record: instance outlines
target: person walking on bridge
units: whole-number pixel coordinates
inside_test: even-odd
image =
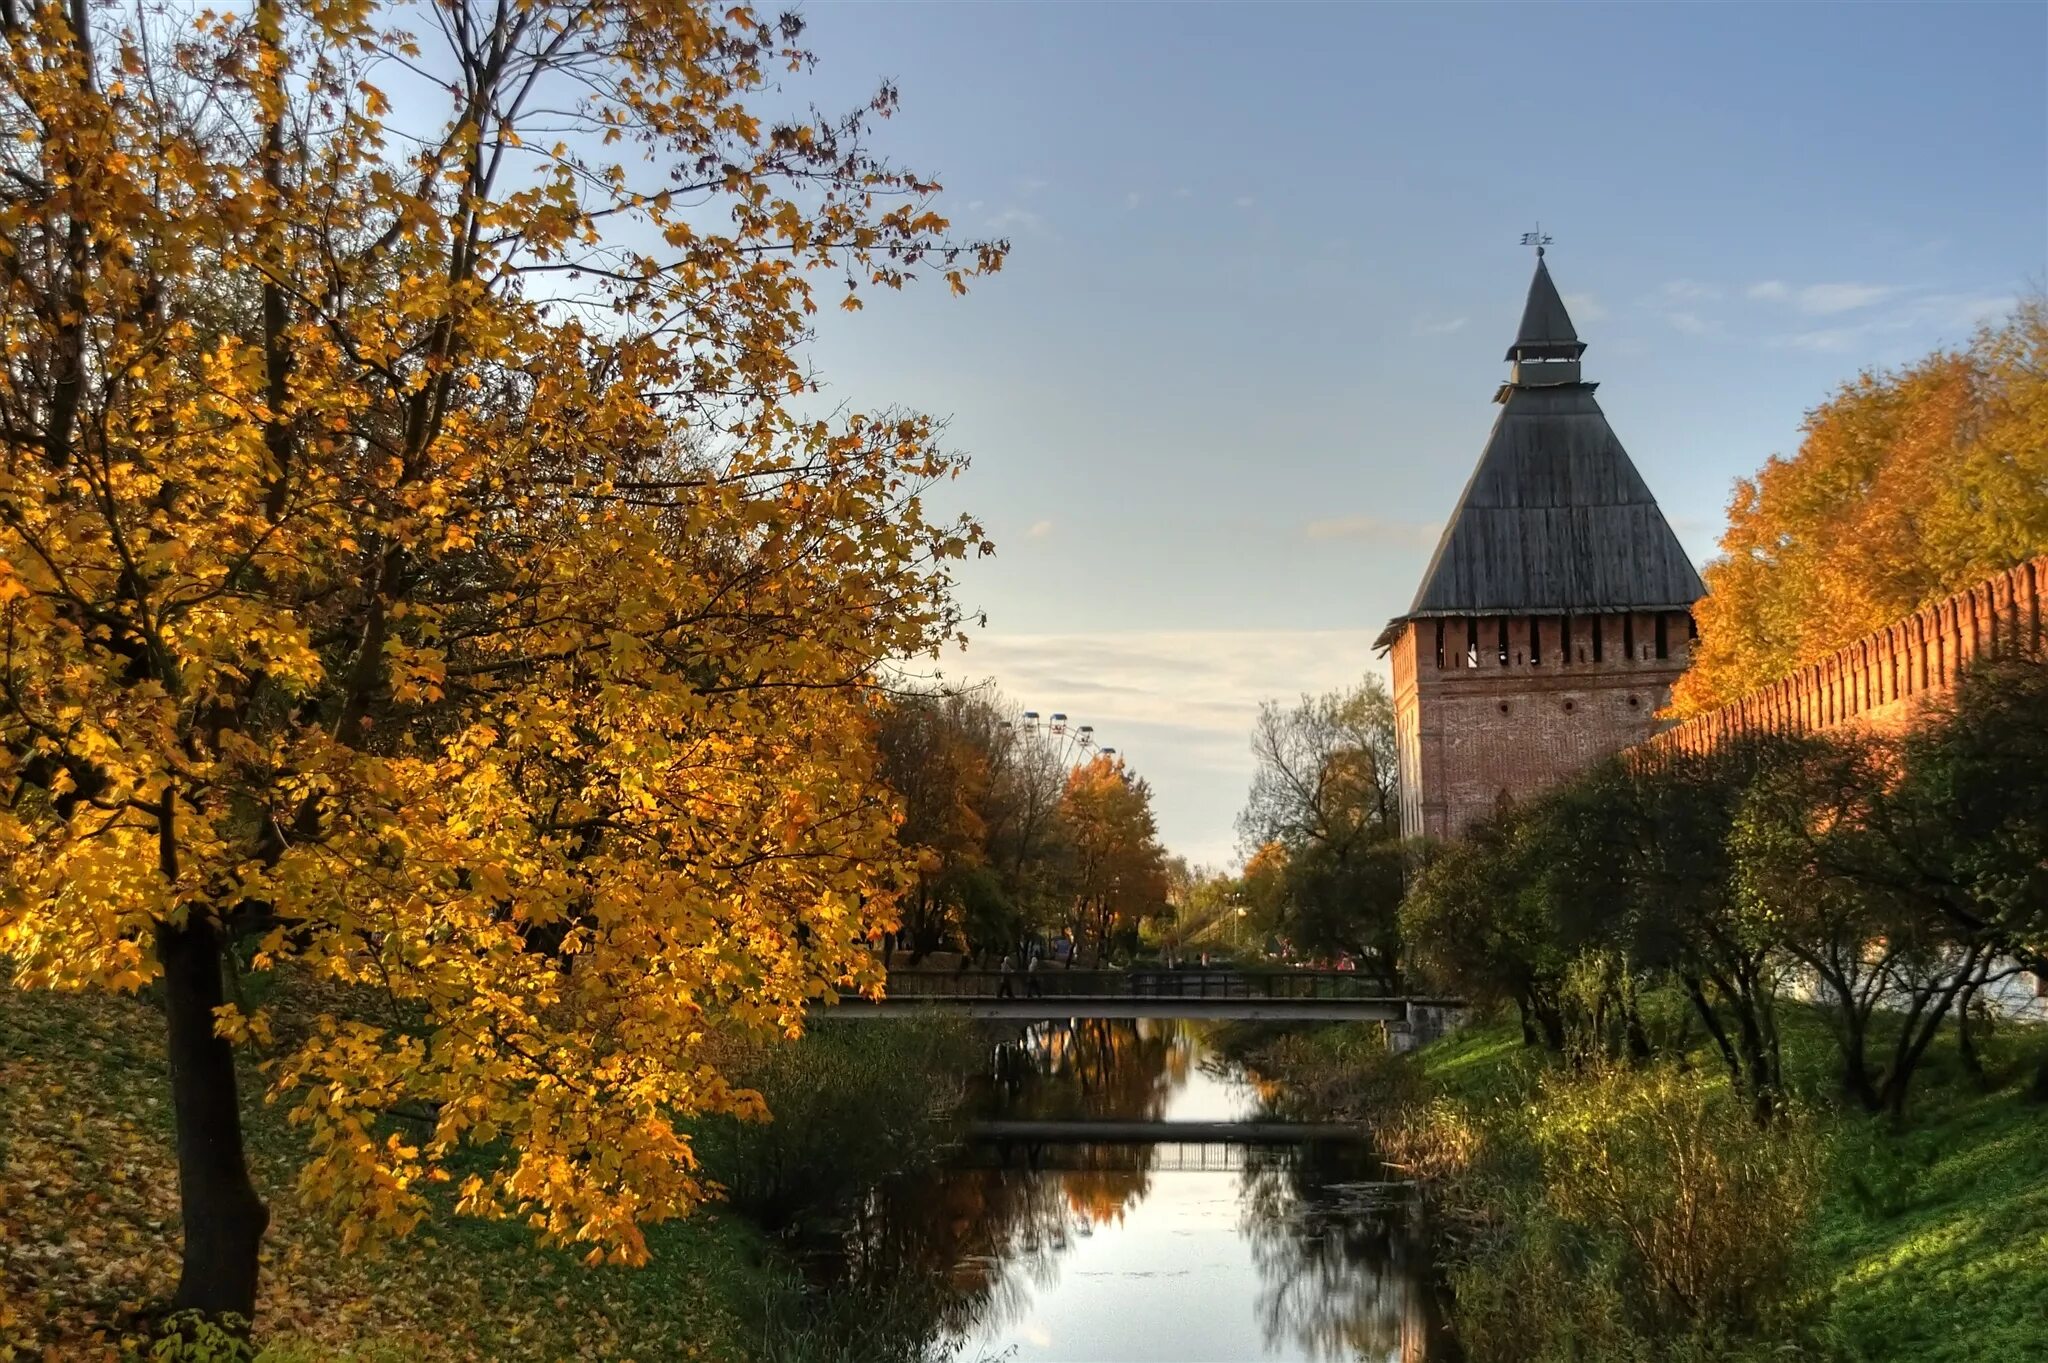
[[[1012,999],[1016,997],[1015,985],[1016,965],[1015,949],[1005,951],[999,965],[999,983],[997,993],[998,998]]]

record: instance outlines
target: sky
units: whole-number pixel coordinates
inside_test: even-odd
[[[1168,848],[1213,865],[1233,860],[1258,702],[1343,685],[1380,666],[1371,639],[1409,603],[1438,532],[1482,448],[1534,261],[1518,239],[1540,223],[1603,407],[1690,554],[1711,557],[1733,480],[1796,446],[1802,415],[1848,378],[1957,342],[2048,280],[2048,5],[1167,5],[814,3],[802,8],[821,67],[804,92],[826,109],[851,105],[887,77],[904,96],[879,145],[947,187],[940,203],[961,236],[1008,236],[1010,263],[962,300],[928,286],[822,323],[813,358],[830,395],[863,410],[903,405],[948,417],[948,440],[974,462],[945,498],[984,522],[999,552],[960,573],[961,602],[988,620],[941,668],[951,680],[993,679],[1015,705],[1087,721],[1149,781]]]

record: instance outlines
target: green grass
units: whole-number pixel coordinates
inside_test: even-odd
[[[2008,1037],[1995,1051],[1993,1077],[2005,1080],[1987,1093],[1961,1072],[1951,1045],[1937,1052],[1901,1131],[1857,1117],[1837,1123],[1832,1185],[1816,1227],[1815,1247],[1831,1278],[1827,1320],[1845,1355],[1858,1360],[1910,1359],[1946,1363],[2048,1358],[2048,1108],[2023,1101],[2019,1072],[2048,1037]]]
[[[1788,1086],[1820,1118],[1827,1154],[1827,1181],[1808,1240],[1815,1281],[1803,1314],[1828,1356],[1857,1363],[2005,1363],[2048,1358],[2048,1108],[2028,1100],[2025,1088],[2034,1067],[2048,1051],[2048,1027],[2006,1024],[1983,1044],[1988,1079],[1980,1081],[1963,1070],[1952,1031],[1939,1036],[1916,1076],[1906,1120],[1900,1125],[1845,1109],[1836,1099],[1837,1059],[1824,1019],[1813,1010],[1793,1007],[1781,1017]],[[1472,1112],[1525,1113],[1548,1059],[1524,1046],[1513,1022],[1475,1024],[1418,1050],[1405,1061],[1406,1082]],[[1274,1076],[1322,1096],[1347,1092],[1340,1070],[1357,1068],[1369,1038],[1365,1029],[1330,1027],[1299,1031],[1275,1050],[1271,1033],[1237,1036],[1237,1048],[1277,1056],[1288,1071]],[[1708,1074],[1718,1073],[1713,1056],[1696,1049],[1688,1059]],[[1383,1080],[1352,1089],[1373,1096],[1388,1091]]]

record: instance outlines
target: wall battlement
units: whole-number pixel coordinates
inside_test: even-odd
[[[2017,653],[2038,657],[2048,650],[2048,618],[2044,618],[2044,597],[2048,597],[2048,555],[1993,576],[1921,609],[1727,705],[1680,722],[1638,745],[1641,752],[1706,751],[1725,739],[1751,733],[1822,731],[1852,724],[1888,729],[1904,726],[1924,700],[1947,693],[1969,661],[1989,653]]]

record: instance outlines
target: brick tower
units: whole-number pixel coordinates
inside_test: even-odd
[[[1581,376],[1583,350],[1540,249],[1518,335],[1505,356],[1514,367],[1494,398],[1502,407],[1476,468],[1450,517],[1409,611],[1391,622],[1377,642],[1391,656],[1404,836],[1453,837],[1504,801],[1535,793],[1650,734],[1694,639],[1690,608],[1705,593],[1701,580]]]

